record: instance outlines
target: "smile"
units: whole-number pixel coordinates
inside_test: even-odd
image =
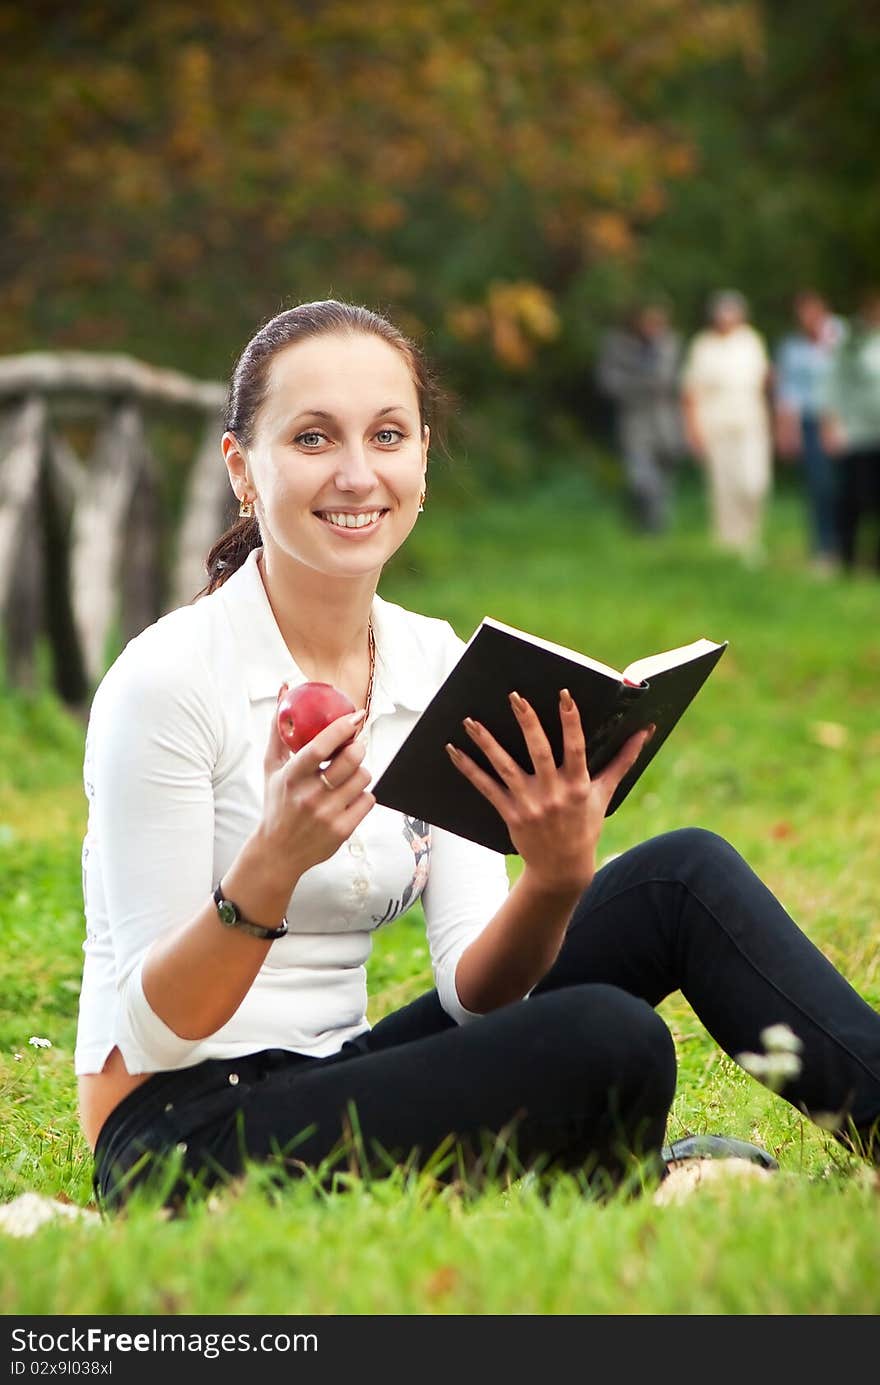
[[[375,529],[385,513],[385,508],[366,511],[356,512],[334,511],[319,511],[315,512],[318,518],[333,528],[349,531],[359,531]]]

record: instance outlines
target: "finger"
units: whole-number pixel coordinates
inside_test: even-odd
[[[551,746],[538,716],[526,699],[514,691],[509,694],[509,701],[522,733],[538,778],[545,781],[558,773]]]
[[[448,742],[445,749],[453,765],[496,809],[503,817],[508,801],[508,796],[503,787],[480,767],[465,753]]]
[[[644,730],[636,733],[628,739],[618,753],[593,782],[599,785],[606,791],[609,800],[625,775],[635,763],[648,740],[652,737],[656,728],[653,724]]]
[[[568,689],[562,689],[560,693],[560,716],[563,738],[563,771],[567,778],[580,778],[585,774],[589,777],[586,755],[586,745],[579,710]]]
[[[324,773],[334,786],[341,786],[362,763],[366,754],[366,748],[362,740],[356,739],[346,743],[340,750],[336,751],[324,765]]]
[[[292,753],[289,746],[285,743],[279,732],[277,721],[277,715],[273,715],[264,758],[264,769],[270,772],[287,763]],[[280,687],[276,701],[276,713],[278,703],[289,686],[285,681]]]
[[[331,809],[338,809],[340,805],[346,807],[371,781],[371,772],[361,765],[341,780],[334,776],[332,769],[324,771],[319,769],[315,776],[321,792],[320,797],[328,800]]]
[[[319,766],[332,757],[336,751],[353,739],[361,725],[366,714],[364,708],[352,713],[345,714],[330,723],[304,747],[295,754],[294,761],[297,767],[297,776],[315,773]]]
[[[467,716],[462,723],[466,732],[491,763],[504,783],[512,788],[523,780],[523,771],[517,763],[481,723]]]
[[[376,804],[376,798],[370,793],[365,791],[358,794],[342,815],[339,821],[340,825],[344,832],[343,840],[347,840]]]

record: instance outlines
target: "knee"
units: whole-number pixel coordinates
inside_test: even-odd
[[[673,1037],[667,1025],[647,1002],[627,995],[624,1054],[626,1072],[631,1093],[650,1093],[650,1103],[660,1109],[668,1109],[673,1101],[677,1079],[677,1060]]]
[[[663,1108],[671,1105],[676,1086],[677,1064],[674,1042],[668,1026],[647,1002],[615,986],[591,983],[571,986],[539,998],[551,1003],[553,1022],[540,1025],[545,1043],[554,1031],[558,1041],[556,1061],[568,1067],[573,1080],[578,1081],[585,1073],[605,1072],[608,1085],[631,1098],[646,1092],[651,1093],[651,1103]]]
[[[686,883],[696,875],[705,872],[726,874],[744,865],[743,858],[725,838],[710,830],[698,827],[686,827],[669,832],[655,840],[656,848],[666,870],[676,878]]]

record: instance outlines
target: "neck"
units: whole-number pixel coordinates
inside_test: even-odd
[[[372,602],[376,587],[376,573],[349,579],[334,579],[264,549],[259,565],[266,593],[281,634],[296,664],[308,678],[332,682],[350,695],[358,706],[362,705],[364,689],[360,686],[369,657],[368,634]]]

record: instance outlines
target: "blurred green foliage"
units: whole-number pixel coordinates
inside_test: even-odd
[[[75,7],[39,3],[0,10],[0,119],[14,134],[0,155],[0,352],[69,347],[123,351],[203,377],[224,377],[257,324],[294,301],[337,295],[385,310],[426,345],[455,401],[462,393],[491,420],[473,440],[477,463],[517,479],[521,461],[493,456],[493,411],[505,414],[507,438],[533,425],[537,405],[551,435],[572,427],[600,433],[605,419],[591,379],[597,333],[643,294],[665,293],[685,331],[698,325],[706,293],[730,282],[749,295],[758,324],[775,333],[786,320],[791,292],[807,281],[827,289],[846,312],[874,272],[880,235],[880,185],[874,176],[874,136],[880,114],[880,12],[858,0],[585,0],[561,7],[552,0],[433,0],[316,0],[312,3],[158,0],[147,7],[95,0]]]

